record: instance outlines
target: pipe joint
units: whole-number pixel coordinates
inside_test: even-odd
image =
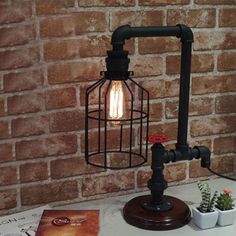
[[[125,45],[125,40],[128,39],[130,39],[131,35],[131,29],[130,25],[124,25],[119,27],[113,32],[112,37],[111,43],[113,46],[113,50],[122,50],[123,48],[124,43]]]
[[[187,26],[183,24],[177,24],[177,25],[180,29],[181,32],[180,33],[181,42],[185,43],[183,42],[192,43],[194,41],[193,38],[193,33],[191,29],[192,28],[190,28]]]
[[[192,149],[194,149],[198,150],[198,158],[201,158],[201,167],[208,168],[210,167],[210,159],[211,153],[209,149],[207,147],[203,146],[196,146]]]

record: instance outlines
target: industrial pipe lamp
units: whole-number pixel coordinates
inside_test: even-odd
[[[164,191],[167,187],[167,183],[164,178],[163,171],[165,163],[174,162],[184,160],[201,159],[201,167],[209,167],[210,161],[210,152],[208,148],[203,146],[197,146],[190,148],[187,143],[188,114],[191,61],[191,50],[193,39],[193,34],[190,28],[184,25],[161,27],[131,27],[127,24],[116,29],[112,35],[112,50],[108,52],[106,60],[107,71],[101,72],[102,78],[89,87],[86,91],[85,142],[85,158],[88,164],[100,167],[114,169],[120,169],[140,166],[147,161],[148,147],[148,142],[152,142],[152,162],[151,166],[153,173],[147,185],[152,194],[136,197],[125,204],[123,211],[123,215],[126,222],[140,228],[154,230],[166,230],[178,228],[183,226],[189,222],[191,218],[191,214],[188,206],[181,200],[171,196],[164,195]],[[149,113],[149,94],[147,90],[142,87],[130,77],[134,74],[128,70],[129,63],[128,52],[123,49],[125,40],[135,37],[161,37],[163,36],[174,36],[180,39],[182,45],[181,54],[180,85],[178,123],[178,131],[176,149],[172,150],[166,150],[162,143],[166,140],[166,136],[162,134],[156,135],[148,135]]]

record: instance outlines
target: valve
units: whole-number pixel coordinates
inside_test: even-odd
[[[165,135],[159,135],[153,134],[155,135],[149,135],[148,137],[148,141],[151,143],[153,143],[156,144],[154,143],[158,144],[163,143],[167,141],[168,141],[168,137]]]

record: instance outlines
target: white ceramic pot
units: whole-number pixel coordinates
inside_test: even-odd
[[[229,225],[233,224],[235,219],[236,213],[236,208],[233,209],[224,211],[223,211],[219,209],[216,210],[220,213],[219,214],[217,222],[218,225],[223,226]]]
[[[202,229],[206,229],[215,227],[218,217],[218,211],[209,212],[205,213],[200,212],[197,208],[193,208],[192,210],[193,220],[196,225],[200,228]]]

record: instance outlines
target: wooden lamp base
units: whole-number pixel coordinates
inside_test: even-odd
[[[142,206],[146,202],[151,202],[151,195],[143,195],[145,196],[140,196],[132,199],[124,205],[123,214],[125,221],[128,223],[139,228],[151,230],[169,230],[179,228],[185,225],[190,221],[191,217],[191,213],[189,207],[182,201],[174,197],[168,196],[164,196],[166,200],[172,204],[173,208],[169,210],[165,211],[153,211],[147,210]]]

